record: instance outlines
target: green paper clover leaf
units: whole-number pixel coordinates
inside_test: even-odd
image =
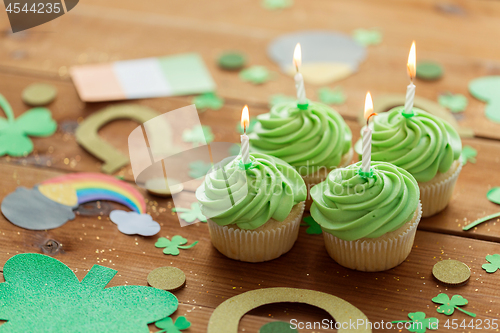
[[[207,222],[207,221],[206,217],[202,214],[199,203],[194,201],[191,205],[191,209],[183,208],[178,208],[176,207],[172,208],[172,212],[180,212],[180,218],[187,222],[187,223],[191,223],[195,221],[197,219],[202,222]]]
[[[253,131],[256,124],[258,123],[257,118],[251,116],[248,127],[246,129],[246,133],[249,134]],[[242,134],[244,133],[243,129],[241,125],[241,122],[238,122],[237,127],[237,131]]]
[[[482,101],[487,103],[485,110],[485,114],[487,118],[494,122],[500,123],[500,99],[498,95],[498,92],[500,88],[500,76],[485,76],[472,80],[469,84],[469,92],[476,98]]]
[[[210,169],[211,169],[212,165],[211,163],[205,163],[204,161],[198,160],[200,161],[195,161],[188,164],[189,168],[189,176],[194,179],[204,177]]]
[[[452,112],[454,113],[463,112],[466,108],[468,104],[468,100],[467,100],[466,96],[465,96],[461,94],[453,94],[448,92],[448,93],[443,94],[438,97],[438,103],[442,106],[448,109]]]
[[[158,328],[162,330],[157,333],[161,332],[170,333],[182,333],[179,331],[188,329],[191,325],[191,324],[184,316],[180,316],[175,320],[175,324],[173,321],[170,317],[168,317],[156,322],[155,325]]]
[[[409,321],[394,321],[391,323],[397,323],[402,322],[406,323],[408,322],[412,324],[408,329],[408,331],[416,333],[425,333],[427,329],[434,330],[438,329],[439,320],[433,317],[425,318],[426,317],[425,313],[421,312],[417,312],[413,313],[409,313],[408,316],[411,320]]]
[[[432,299],[433,302],[439,304],[443,304],[437,308],[437,312],[444,314],[449,316],[453,314],[455,309],[456,309],[472,317],[476,317],[476,315],[472,313],[462,309],[460,307],[468,304],[468,300],[464,298],[460,295],[455,295],[450,299],[446,294],[442,293]]]
[[[171,315],[178,307],[178,299],[170,292],[150,287],[129,285],[125,286],[105,287],[118,271],[95,264],[81,282],[69,267],[54,258],[40,254],[26,253],[13,256],[5,264],[3,268],[5,282],[0,284],[0,319],[8,321],[0,325],[0,332],[29,332],[34,333],[49,332],[126,332],[149,333],[148,324]]]
[[[172,255],[176,256],[180,254],[179,249],[188,249],[194,247],[198,242],[198,241],[186,246],[181,246],[187,243],[187,239],[186,239],[179,235],[174,235],[171,240],[164,237],[160,237],[155,244],[155,247],[160,248],[164,248],[163,253],[168,255]]]
[[[322,230],[320,225],[314,220],[312,216],[309,216],[303,219],[303,221],[310,226],[306,229],[306,233],[309,234],[322,234]]]
[[[262,66],[253,66],[246,69],[242,70],[239,74],[240,79],[244,81],[252,83],[257,85],[260,84],[264,83],[270,80],[272,75],[272,74],[266,67]]]
[[[477,150],[470,146],[463,146],[460,158],[463,165],[465,165],[467,162],[476,163],[477,151]]]
[[[25,156],[33,151],[33,144],[28,136],[43,137],[50,136],[56,131],[57,125],[53,119],[49,110],[45,108],[39,107],[33,108],[27,111],[19,117],[15,119],[11,106],[4,97],[0,94],[0,106],[6,114],[7,118],[0,118],[0,156],[7,155],[16,157],[21,156]]]
[[[500,269],[500,254],[494,254],[492,255],[487,255],[485,259],[490,263],[488,264],[483,264],[482,267],[487,273],[493,273]]]
[[[318,90],[318,94],[320,101],[326,104],[342,104],[345,102],[346,98],[343,92],[340,88],[332,89],[327,88],[329,87],[323,87]]]
[[[268,10],[276,10],[288,8],[292,6],[293,4],[293,0],[263,0],[261,3],[262,7]]]
[[[296,97],[283,95],[281,94],[274,94],[276,95],[271,95],[269,99],[269,107],[272,107],[278,104],[283,103],[293,102],[297,100]]]
[[[197,125],[190,129],[185,129],[182,135],[183,142],[190,142],[193,144],[193,148],[203,144],[212,142],[214,140],[214,136],[212,132],[210,127],[205,125]]]
[[[500,204],[500,187],[494,187],[488,191],[487,194],[487,198],[492,202],[498,204]]]
[[[214,110],[218,110],[222,108],[224,104],[224,99],[218,96],[214,93],[210,92],[194,97],[192,101],[195,105],[198,110],[202,112],[208,109]]]
[[[360,44],[364,46],[375,45],[377,45],[381,43],[383,38],[382,34],[379,30],[373,29],[364,29],[360,28],[353,31],[352,36],[353,39]]]

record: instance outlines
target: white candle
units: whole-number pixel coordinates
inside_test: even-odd
[[[299,71],[301,63],[301,50],[300,43],[297,43],[297,44],[294,51],[293,61],[297,72],[294,77],[297,97],[299,104],[305,104],[307,103],[305,90],[304,80],[302,75]]]
[[[250,162],[249,155],[249,138],[246,134],[246,129],[249,124],[249,112],[248,107],[246,104],[242,111],[241,122],[241,124],[244,130],[244,134],[240,136],[241,142],[241,150],[242,160],[244,164],[248,164]]]
[[[366,96],[365,103],[365,111],[364,113],[367,124],[363,131],[362,146],[362,172],[366,174],[370,172],[371,166],[371,157],[372,135],[372,131],[369,125],[369,120],[372,115],[377,115],[373,113],[373,104],[370,92],[368,92]]]
[[[409,54],[407,66],[408,74],[410,78],[411,82],[407,87],[405,103],[403,114],[409,116],[413,116],[413,108],[415,93],[415,86],[413,83],[413,79],[416,74],[416,57],[415,42],[413,42]]]

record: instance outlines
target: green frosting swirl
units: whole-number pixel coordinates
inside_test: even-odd
[[[373,178],[363,178],[357,173],[361,166],[361,161],[345,168],[335,169],[331,171],[326,180],[310,189],[313,202],[310,211],[314,220],[320,224],[323,230],[343,240],[350,241],[362,238],[376,238],[398,229],[407,222],[411,220],[418,206],[420,194],[418,184],[411,174],[405,170],[385,162],[372,162]]]
[[[196,190],[196,196],[201,205],[202,213],[220,226],[236,224],[239,228],[253,230],[264,224],[271,218],[280,221],[285,220],[294,205],[306,199],[307,190],[304,181],[297,171],[285,162],[275,157],[257,153],[251,153],[250,158],[252,165],[247,171],[240,166],[241,159],[237,158],[229,163],[224,167],[207,174],[203,184]]]
[[[443,120],[418,108],[413,108],[414,116],[406,119],[401,112],[405,107],[396,107],[387,112],[382,113],[372,118],[373,131],[372,142],[372,160],[389,162],[410,172],[418,182],[427,182],[436,176],[437,172],[443,173],[449,170],[453,162],[460,157],[462,146],[460,137],[454,128]],[[358,154],[362,155],[362,143],[361,139],[355,144],[355,149]]]
[[[301,175],[307,175],[315,172],[321,167],[332,169],[340,165],[342,156],[348,152],[351,147],[352,133],[342,117],[333,109],[323,104],[312,102],[306,110],[300,110],[295,102],[286,102],[275,105],[268,113],[257,116],[258,122],[249,136],[251,145],[250,150],[274,156],[282,159],[298,170]]]

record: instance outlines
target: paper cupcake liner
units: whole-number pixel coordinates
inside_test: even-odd
[[[303,179],[306,185],[307,191],[307,198],[305,204],[305,211],[309,211],[313,201],[310,194],[310,190],[313,186],[318,184],[325,180],[331,170],[329,169],[326,174],[322,175],[315,174],[302,176]],[[342,156],[341,164],[336,168],[343,168],[351,164],[354,151],[352,147],[347,153]]]
[[[372,272],[388,270],[397,266],[403,262],[408,256],[412,248],[418,224],[421,218],[422,211],[420,202],[414,215],[413,219],[398,229],[394,231],[377,238],[364,238],[353,241],[344,241],[323,230],[326,249],[329,254],[336,262],[345,267],[356,270],[363,271]]]
[[[255,231],[232,228],[225,226],[220,226],[208,219],[208,225],[212,243],[217,250],[226,256],[232,259],[248,262],[262,262],[274,259],[289,251],[293,246],[297,238],[305,204],[301,201],[297,210],[293,210],[284,222],[280,223],[278,227],[268,230]],[[286,222],[290,219],[292,221]]]
[[[461,161],[457,161],[458,165],[453,173],[447,178],[441,181],[434,183],[432,181],[423,184],[419,183],[420,193],[420,198],[422,205],[422,217],[428,217],[434,215],[445,209],[451,199],[453,191],[462,167]]]

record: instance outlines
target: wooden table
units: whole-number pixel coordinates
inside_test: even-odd
[[[406,262],[394,269],[379,273],[364,273],[348,270],[335,263],[326,253],[321,235],[307,235],[303,227],[293,249],[281,258],[267,263],[253,264],[233,261],[219,254],[211,245],[206,223],[182,228],[171,211],[172,201],[146,195],[148,209],[163,227],[158,236],[182,235],[191,241],[199,240],[199,245],[173,258],[153,246],[157,238],[122,235],[107,217],[78,217],[57,229],[45,231],[30,231],[19,228],[0,217],[0,266],[14,254],[27,252],[44,253],[43,247],[50,238],[63,245],[54,257],[68,265],[81,279],[95,263],[119,270],[110,285],[147,285],[146,276],[154,268],[171,265],[182,269],[187,277],[187,287],[175,292],[180,304],[175,316],[184,315],[193,323],[190,332],[205,332],[210,315],[217,306],[230,297],[258,288],[291,287],[318,290],[343,298],[360,309],[373,321],[405,320],[409,312],[421,311],[444,322],[449,318],[437,313],[431,299],[439,293],[460,294],[469,300],[468,310],[477,313],[477,319],[498,319],[500,311],[499,273],[488,274],[480,268],[486,255],[500,252],[500,228],[494,220],[468,232],[460,228],[475,219],[498,211],[500,207],[488,201],[484,195],[493,186],[500,186],[500,125],[488,121],[484,115],[484,105],[467,94],[467,84],[472,78],[500,73],[500,4],[494,1],[448,0],[314,1],[296,0],[293,7],[280,11],[266,11],[257,0],[213,1],[196,0],[180,1],[85,0],[66,15],[42,26],[12,36],[5,11],[1,13],[0,92],[10,101],[17,116],[27,110],[20,97],[24,87],[33,82],[48,82],[58,87],[59,95],[50,108],[59,125],[57,133],[51,137],[34,140],[35,152],[25,158],[0,158],[0,200],[19,186],[29,187],[54,176],[77,171],[99,172],[102,163],[86,152],[76,143],[72,130],[82,119],[111,103],[86,104],[81,102],[68,75],[68,68],[73,65],[191,52],[200,52],[218,85],[217,92],[226,99],[226,104],[220,111],[208,111],[200,115],[202,123],[211,126],[217,141],[237,142],[239,138],[235,128],[243,104],[249,103],[252,115],[268,112],[268,99],[273,94],[294,95],[293,79],[280,73],[272,82],[256,86],[240,81],[236,73],[218,70],[216,58],[223,50],[238,49],[248,54],[250,65],[264,65],[277,73],[279,68],[266,57],[265,49],[270,40],[286,32],[307,29],[329,29],[347,33],[359,27],[378,27],[384,34],[383,44],[368,48],[368,57],[356,74],[339,83],[349,97],[346,104],[337,107],[358,140],[360,127],[356,121],[366,91],[371,90],[374,96],[389,93],[404,93],[407,82],[405,64],[411,40],[416,38],[418,59],[433,59],[445,67],[445,76],[435,83],[417,81],[417,95],[433,100],[445,90],[468,95],[470,103],[460,124],[476,131],[476,138],[463,141],[478,150],[477,164],[468,163],[463,169],[449,207],[443,213],[421,221],[412,252]],[[240,331],[255,332],[266,322],[277,320],[319,321],[330,317],[323,311],[308,305],[279,304],[260,307],[250,312],[241,320]],[[461,260],[471,267],[472,277],[466,286],[449,288],[433,279],[430,269],[438,261],[451,258]],[[127,136],[137,124],[125,120],[112,122],[100,131],[103,138],[127,154]],[[133,101],[165,112],[190,104],[191,96]],[[129,165],[115,174],[133,182]],[[317,87],[307,85],[307,96],[316,100]],[[457,311],[450,319],[471,320]],[[450,331],[440,325],[440,332]]]

